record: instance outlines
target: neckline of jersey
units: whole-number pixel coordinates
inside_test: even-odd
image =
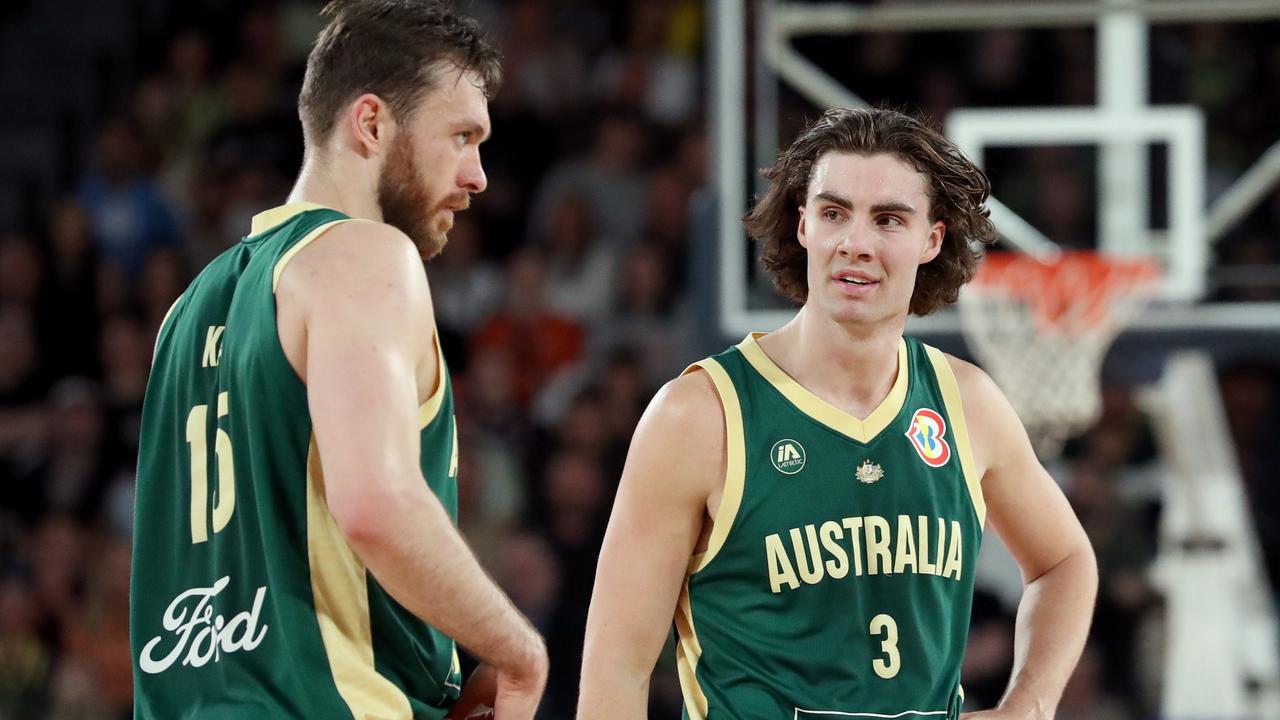
[[[252,216],[249,238],[253,238],[285,223],[297,215],[307,211],[325,209],[331,209],[324,205],[307,201],[298,201],[271,208]]]
[[[816,421],[843,435],[864,444],[869,443],[882,433],[900,412],[905,402],[909,385],[909,364],[905,339],[900,339],[898,350],[898,373],[893,385],[886,397],[865,419],[860,419],[826,401],[799,383],[774,362],[756,341],[766,333],[753,331],[737,347],[752,367],[796,408]]]

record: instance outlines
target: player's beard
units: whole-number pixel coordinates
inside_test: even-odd
[[[414,145],[408,133],[401,133],[393,143],[379,178],[377,197],[384,222],[404,232],[415,244],[423,261],[428,260],[440,253],[446,244],[448,226],[433,226],[433,221],[452,198],[446,198],[437,203],[433,203],[415,160]]]

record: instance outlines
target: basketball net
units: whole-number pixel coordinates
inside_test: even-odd
[[[1057,456],[1066,440],[1095,424],[1101,412],[1100,368],[1105,354],[1119,332],[1139,316],[1158,287],[1159,267],[1150,259],[1105,257],[1093,251],[1068,251],[1051,260],[1040,260],[1021,253],[989,252],[976,278],[961,291],[959,306],[962,329],[971,351],[1008,397],[1023,422],[1040,457],[1046,459]]]

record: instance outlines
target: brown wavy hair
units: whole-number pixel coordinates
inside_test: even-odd
[[[320,13],[328,19],[308,57],[298,107],[307,145],[321,144],[335,126],[342,107],[367,91],[385,99],[398,122],[408,121],[418,101],[441,82],[447,62],[477,75],[486,98],[491,100],[501,84],[501,62],[499,50],[475,20],[455,13],[448,0],[331,0]]]
[[[908,115],[888,109],[831,108],[799,134],[795,141],[780,154],[775,165],[760,172],[772,185],[742,220],[749,236],[761,244],[761,263],[780,293],[799,304],[807,299],[807,252],[797,239],[800,206],[805,205],[814,165],[824,154],[834,151],[861,155],[890,154],[902,160],[926,177],[926,188],[930,203],[929,222],[941,221],[947,226],[939,256],[919,268],[909,312],[923,316],[957,300],[960,287],[972,279],[983,254],[983,246],[995,242],[996,233],[985,204],[990,194],[990,183],[984,172],[935,129]]]

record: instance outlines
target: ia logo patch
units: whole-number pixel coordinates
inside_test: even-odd
[[[791,475],[798,473],[803,467],[806,461],[806,454],[802,445],[797,441],[789,439],[783,439],[774,444],[770,455],[773,466],[781,473]]]

